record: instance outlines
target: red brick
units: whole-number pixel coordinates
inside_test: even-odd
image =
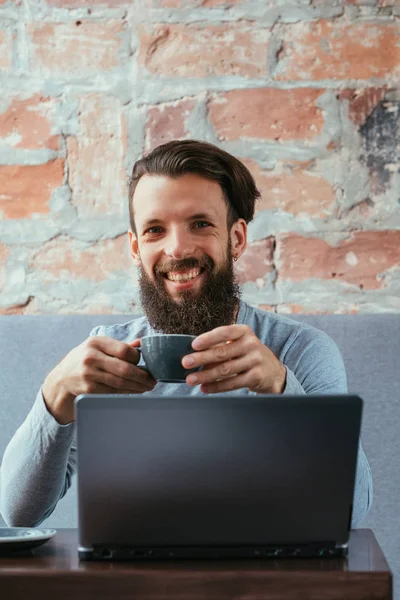
[[[15,148],[34,149],[48,148],[54,150],[59,150],[59,136],[52,134],[56,101],[53,99],[43,97],[38,94],[27,99],[22,100],[17,98],[13,98],[4,113],[0,113],[0,138],[3,142]]]
[[[245,77],[258,77],[266,74],[268,40],[270,35],[269,31],[234,23],[225,25],[173,24],[169,25],[163,24],[156,25],[152,28],[143,26],[139,27],[140,43],[139,64],[144,66],[152,73],[171,76],[190,77],[200,78],[209,76],[238,75]]]
[[[67,138],[69,170],[69,183],[73,193],[73,204],[77,207],[80,216],[98,216],[102,213],[125,214],[126,190],[127,174],[125,170],[124,159],[127,147],[127,135],[125,121],[122,114],[120,102],[117,98],[93,94],[81,98],[80,103],[78,136]]]
[[[104,240],[90,246],[72,239],[62,239],[58,238],[50,241],[37,251],[33,255],[29,265],[30,270],[38,273],[42,282],[79,280],[102,281],[108,280],[117,273],[122,273],[127,276],[133,264],[129,251],[128,237],[124,235],[114,239]]]
[[[309,80],[332,79],[336,80],[349,79],[362,80],[372,78],[394,77],[400,73],[400,60],[399,29],[397,23],[376,24],[368,23],[349,23],[336,20],[332,22],[324,20],[316,22],[298,23],[284,27],[283,46],[279,54],[279,59],[275,77],[281,80]]]
[[[40,165],[22,165],[10,166],[4,165],[0,166],[0,215],[7,219],[18,219],[29,218],[34,214],[47,214],[50,210],[49,203],[52,191],[64,184],[64,162],[60,159]]]
[[[149,150],[163,143],[176,139],[182,139],[188,136],[188,132],[186,122],[196,104],[194,100],[190,99],[186,99],[171,103],[165,103],[149,108],[147,113],[146,130],[146,150]]]
[[[8,72],[11,70],[13,51],[13,45],[14,35],[11,29],[0,29],[0,72],[3,71]]]
[[[324,90],[302,88],[286,90],[267,88],[234,90],[214,96],[209,103],[209,118],[214,127],[219,140],[235,140],[243,138],[282,140],[305,139],[312,139],[321,133],[323,126],[323,119],[322,110],[316,106],[316,101]]]
[[[361,231],[351,235],[336,245],[330,245],[325,240],[314,237],[308,238],[293,234],[281,237],[278,242],[278,268],[279,278],[284,280],[301,281],[311,278],[337,280],[358,286],[362,289],[375,289],[383,287],[384,283],[379,275],[400,264],[400,231]]]
[[[64,23],[42,23],[36,22],[28,25],[27,30],[32,40],[31,57],[31,69],[33,73],[38,73],[45,76],[66,76],[83,77],[109,71],[120,65],[120,55],[123,40],[121,35],[124,29],[124,23],[110,20],[106,22],[92,22],[80,21]]]
[[[388,88],[379,88],[373,87],[357,90],[353,90],[347,89],[340,92],[339,97],[349,102],[349,117],[355,124],[359,126],[363,125],[374,109],[383,99]]]
[[[297,215],[304,214],[310,217],[325,218],[332,213],[336,199],[335,191],[329,182],[307,170],[307,166],[304,166],[300,163],[280,163],[275,169],[270,171],[261,169],[254,161],[244,160],[244,162],[254,177],[258,188],[261,193],[261,198],[256,205],[257,211],[270,210],[280,210]]]
[[[235,265],[235,271],[238,281],[242,284],[249,282],[253,282],[257,284],[261,287],[265,284],[264,279],[267,274],[273,271],[273,261],[274,239],[270,237],[263,240],[249,243],[244,253]]]

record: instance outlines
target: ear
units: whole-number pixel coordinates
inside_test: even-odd
[[[133,230],[128,230],[129,243],[131,251],[131,255],[137,267],[138,265],[139,267],[141,260],[140,262],[140,257],[138,245],[138,241],[136,235],[131,231]]]
[[[239,258],[245,250],[247,245],[247,222],[243,219],[237,219],[232,226],[230,232],[231,245],[232,249],[232,253],[235,258]]]

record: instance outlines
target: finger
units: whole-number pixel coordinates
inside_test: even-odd
[[[239,374],[245,373],[251,369],[254,365],[256,358],[253,354],[243,356],[238,359],[223,362],[191,374],[187,376],[186,381],[189,385],[195,385],[213,383],[221,379],[230,378]]]
[[[215,363],[219,363],[236,358],[244,354],[244,348],[241,342],[242,338],[233,342],[226,342],[215,346],[207,350],[201,351],[197,351],[183,357],[182,364],[185,368],[194,368],[199,366],[208,365]]]
[[[117,358],[136,365],[140,359],[140,353],[130,344],[105,336],[97,336],[92,338],[88,342],[89,345],[109,356]]]
[[[141,342],[139,338],[136,338],[136,339],[130,342],[128,342],[128,346],[129,345],[134,348],[139,348],[141,346]]]
[[[192,343],[192,348],[198,351],[206,349],[223,342],[232,341],[238,339],[250,331],[250,328],[246,325],[239,325],[235,324],[235,325],[224,326],[216,328],[197,337]]]
[[[93,372],[87,375],[94,381],[113,389],[113,392],[118,391],[125,390],[131,393],[141,393],[152,390],[157,382],[148,384],[137,381],[127,380],[107,372],[99,370],[93,370]]]
[[[147,371],[136,366],[137,365],[103,353],[99,351],[94,351],[91,357],[90,368],[94,367],[100,370],[128,381],[138,382],[144,385],[150,385],[156,383]]]

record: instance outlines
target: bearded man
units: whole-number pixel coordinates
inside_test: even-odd
[[[227,393],[232,394],[333,394],[347,392],[346,373],[338,348],[324,332],[286,317],[251,307],[240,298],[240,289],[235,280],[233,264],[246,249],[247,225],[252,219],[259,192],[249,171],[239,160],[214,145],[193,140],[167,142],[134,164],[129,193],[130,228],[129,241],[132,256],[138,267],[141,302],[145,316],[123,324],[95,328],[87,340],[73,350],[48,374],[28,416],[7,447],[1,469],[1,511],[6,521],[13,526],[36,526],[49,516],[70,485],[76,465],[74,398],[82,393],[104,393],[176,395]],[[157,332],[191,334],[197,336],[193,343],[194,353],[183,358],[182,363],[185,368],[202,367],[200,371],[189,374],[184,384],[157,383],[139,364],[140,338]],[[367,513],[372,500],[372,480],[369,466],[360,443],[356,477],[352,525],[357,525]]]

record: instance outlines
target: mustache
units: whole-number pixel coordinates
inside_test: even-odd
[[[197,268],[205,270],[210,270],[214,267],[214,262],[209,256],[205,256],[201,258],[189,257],[179,260],[169,260],[168,262],[164,262],[160,264],[155,267],[155,273],[162,275],[168,272],[173,271],[177,272]]]

